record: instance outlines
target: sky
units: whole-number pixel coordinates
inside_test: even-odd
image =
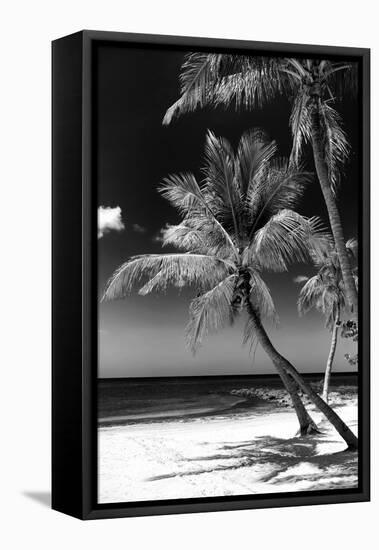
[[[96,80],[96,146],[97,154],[95,174],[99,212],[98,247],[98,288],[100,297],[107,280],[118,266],[135,254],[169,252],[168,248],[163,249],[159,240],[159,232],[167,223],[174,224],[180,221],[178,213],[156,190],[165,175],[189,170],[199,177],[206,130],[210,129],[229,140],[235,146],[244,130],[254,127],[261,127],[277,142],[280,155],[288,156],[291,144],[289,125],[290,104],[284,97],[259,110],[237,112],[233,109],[207,109],[183,116],[167,127],[161,126],[165,110],[179,97],[179,72],[185,51],[134,47],[111,43],[98,46]],[[135,292],[123,300],[99,304],[98,329],[99,350],[98,373],[100,377],[136,377],[274,373],[274,368],[262,350],[242,346],[243,320],[217,334],[209,336],[195,357],[185,348],[184,331],[188,318],[188,306],[196,291],[171,289],[166,293],[141,297]],[[330,333],[325,327],[322,315],[314,311],[299,319],[296,304],[299,288],[292,280],[298,275],[313,275],[312,267],[297,263],[285,274],[264,274],[264,279],[270,288],[280,319],[279,327],[265,326],[276,348],[302,372],[322,372],[325,368],[330,342]],[[357,236],[360,170],[359,147],[359,110],[357,100],[346,98],[339,108],[352,148],[352,153],[339,195],[339,205],[346,238]],[[304,215],[319,215],[327,224],[327,214],[319,186],[316,181],[307,190],[297,210]],[[339,339],[335,362],[335,371],[351,371],[344,353],[354,353],[355,347],[350,341]],[[308,170],[315,170],[309,149],[305,158]]]

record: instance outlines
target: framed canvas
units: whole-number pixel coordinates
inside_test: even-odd
[[[366,501],[369,497],[369,50],[365,49],[85,31],[53,41],[53,297],[52,508],[82,519]]]

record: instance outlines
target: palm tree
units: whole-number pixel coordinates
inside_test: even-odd
[[[337,343],[339,329],[341,325],[341,314],[346,305],[346,294],[340,266],[335,246],[331,241],[329,246],[317,254],[312,255],[314,264],[318,269],[317,274],[309,278],[303,276],[297,277],[296,282],[305,283],[301,289],[298,301],[298,308],[300,315],[306,314],[310,309],[314,308],[322,313],[326,318],[326,327],[332,332],[331,343],[325,371],[322,398],[328,403],[328,398],[330,379]],[[356,260],[357,241],[351,238],[346,244],[346,249],[352,264]],[[354,277],[357,285],[357,277],[354,273]]]
[[[316,393],[289,362],[273,346],[262,323],[262,317],[276,320],[276,312],[270,292],[261,275],[262,270],[281,272],[286,271],[290,263],[307,259],[309,249],[321,247],[325,236],[318,218],[305,218],[291,209],[297,202],[310,175],[299,172],[285,160],[275,158],[276,145],[259,130],[250,130],[243,135],[235,153],[228,141],[209,132],[206,139],[203,171],[204,179],[200,184],[192,173],[183,173],[166,177],[159,190],[181,214],[183,220],[178,225],[168,227],[164,233],[164,245],[171,245],[184,252],[164,254],[152,254],[132,257],[117,270],[109,280],[103,298],[109,300],[125,297],[143,277],[148,279],[138,292],[143,296],[155,290],[165,290],[169,284],[180,288],[191,285],[195,286],[198,294],[190,303],[190,320],[186,331],[187,343],[194,353],[206,335],[231,323],[237,314],[243,310],[249,315],[245,330],[245,341],[256,337],[272,361],[291,396],[298,416],[302,434],[313,426],[297,392],[296,385],[300,387],[326,416],[351,448],[357,448],[357,438],[338,416]]]
[[[185,58],[180,75],[181,89],[181,96],[166,112],[163,123],[168,124],[177,116],[207,105],[219,105],[252,108],[261,106],[279,94],[285,94],[292,99],[292,110],[290,118],[290,124],[293,136],[292,161],[297,164],[304,146],[307,142],[311,143],[316,170],[328,213],[331,228],[340,264],[348,301],[355,318],[358,311],[358,295],[345,246],[342,224],[336,201],[336,192],[340,178],[340,171],[348,157],[349,147],[346,136],[341,126],[340,116],[333,106],[336,100],[344,92],[354,92],[356,85],[356,66],[350,63],[333,62],[329,60],[301,59],[222,54],[190,53]]]

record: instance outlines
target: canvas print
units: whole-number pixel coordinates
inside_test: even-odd
[[[103,43],[96,50],[96,173],[98,220],[97,248],[98,270],[97,499],[100,504],[357,489],[359,453],[358,414],[359,378],[358,351],[358,276],[359,210],[361,169],[359,72],[356,63],[342,58],[288,57],[251,52],[193,51],[163,47]]]

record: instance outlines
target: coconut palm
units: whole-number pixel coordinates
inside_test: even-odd
[[[148,278],[139,291],[143,296],[155,290],[165,290],[170,284],[178,287],[195,286],[198,295],[190,303],[190,319],[186,331],[188,346],[195,352],[207,334],[232,323],[236,315],[244,310],[248,315],[245,331],[245,340],[256,337],[272,361],[291,396],[298,416],[302,433],[306,432],[313,425],[297,393],[296,385],[300,387],[328,418],[350,447],[356,448],[357,439],[339,417],[314,391],[291,364],[274,347],[262,323],[263,317],[275,320],[277,316],[271,294],[261,275],[264,270],[279,272],[286,271],[291,262],[307,260],[309,248],[317,250],[325,238],[318,218],[305,218],[293,210],[310,175],[299,172],[285,160],[276,158],[276,145],[259,130],[250,130],[242,136],[235,152],[228,141],[209,132],[206,139],[203,172],[204,178],[200,184],[192,173],[183,173],[166,177],[159,190],[181,214],[183,220],[178,225],[169,227],[164,231],[163,245],[172,245],[183,252],[163,254],[151,254],[132,257],[115,272],[108,282],[103,299],[110,300],[125,297],[141,279]]]
[[[166,112],[163,123],[168,124],[177,116],[207,105],[219,105],[252,108],[261,106],[280,94],[286,94],[292,101],[292,109],[290,123],[293,138],[292,161],[298,163],[305,144],[309,142],[312,146],[316,170],[328,213],[331,228],[340,264],[348,301],[355,317],[358,311],[358,297],[345,245],[342,225],[336,201],[336,191],[339,183],[341,170],[348,156],[349,148],[346,136],[342,128],[340,116],[333,106],[342,93],[354,91],[356,87],[356,72],[354,64],[312,59],[274,58],[270,57],[222,54],[192,53],[186,56],[180,73],[181,96]]]
[[[305,283],[301,289],[298,301],[298,308],[300,315],[306,314],[310,309],[314,308],[322,313],[326,319],[326,327],[332,332],[331,343],[325,371],[322,398],[328,403],[328,397],[331,373],[336,349],[339,329],[341,325],[341,315],[346,305],[346,294],[340,266],[334,244],[331,241],[330,244],[313,256],[313,261],[315,266],[318,270],[315,276],[309,277],[299,276],[295,282]],[[356,261],[357,241],[351,238],[346,244],[346,249],[352,264]],[[357,276],[354,275],[355,280],[357,285]]]

